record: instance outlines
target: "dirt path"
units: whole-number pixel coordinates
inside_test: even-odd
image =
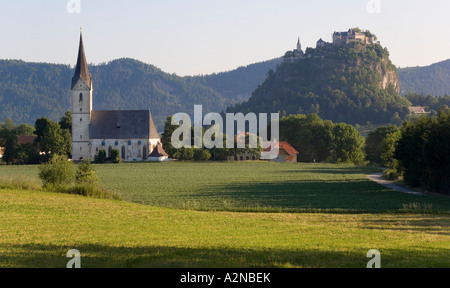
[[[369,179],[381,185],[399,192],[415,195],[424,196],[426,196],[426,194],[414,191],[398,185],[393,182],[394,181],[389,181],[382,178],[383,174],[384,173],[378,173],[376,174],[372,174],[367,176],[368,178]]]

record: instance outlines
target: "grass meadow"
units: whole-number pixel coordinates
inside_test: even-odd
[[[365,268],[368,261],[366,254],[369,249],[378,249],[382,256],[382,267],[450,267],[450,198],[442,196],[413,196],[392,191],[366,179],[366,174],[377,172],[374,168],[321,164],[286,164],[250,162],[244,163],[138,163],[94,166],[104,187],[122,193],[129,201],[104,200],[54,193],[33,189],[27,190],[28,185],[18,188],[0,185],[0,267],[65,267],[68,260],[65,256],[70,249],[78,249],[82,255],[82,267],[331,267],[350,267]],[[36,166],[0,166],[0,179],[27,179],[32,183],[39,183]]]

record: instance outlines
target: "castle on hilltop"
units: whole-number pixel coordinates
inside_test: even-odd
[[[375,44],[376,42],[375,36],[369,33],[368,34],[357,31],[353,29],[350,29],[346,32],[334,32],[333,37],[333,44],[338,45],[345,45],[354,42],[361,42],[365,44]]]
[[[346,32],[334,32],[332,36],[333,43],[329,43],[325,41],[321,38],[316,43],[316,49],[320,49],[325,47],[328,45],[337,45],[342,46],[357,42],[369,45],[372,44],[377,44],[381,43],[376,41],[376,37],[368,31],[362,32],[358,29],[350,29]],[[284,58],[284,63],[293,63],[303,59],[310,58],[324,58],[324,55],[315,53],[315,55],[303,52],[299,37],[296,50],[286,52]]]

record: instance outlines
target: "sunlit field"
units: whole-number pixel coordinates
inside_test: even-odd
[[[365,268],[368,261],[367,252],[372,249],[380,250],[382,257],[382,267],[450,267],[450,198],[442,196],[413,196],[392,191],[367,180],[365,174],[376,172],[373,168],[319,164],[279,164],[251,162],[247,163],[135,163],[115,165],[95,165],[103,186],[123,194],[128,201],[105,200],[47,192],[40,189],[0,189],[0,267],[65,267],[67,263],[66,252],[74,248],[82,253],[82,267],[325,267],[348,267]],[[36,166],[0,166],[0,177],[27,179],[39,184]]]

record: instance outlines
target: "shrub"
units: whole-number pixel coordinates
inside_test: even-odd
[[[73,163],[68,160],[67,156],[54,155],[51,160],[47,163],[39,166],[39,177],[43,182],[44,188],[50,189],[63,190],[70,186],[73,182],[75,178],[75,167]]]
[[[116,164],[121,162],[120,153],[121,152],[117,149],[113,149],[111,152],[110,158],[111,156],[111,161]]]
[[[208,150],[196,149],[194,151],[194,160],[199,161],[206,161],[210,159],[211,157],[211,155],[209,151]]]
[[[384,171],[383,176],[384,178],[388,180],[395,181],[399,179],[400,175],[400,173],[395,169],[388,169]]]
[[[105,163],[106,161],[106,151],[102,149],[98,153],[95,157],[94,162],[100,164]]]
[[[121,194],[104,189],[95,185],[85,184],[78,184],[66,190],[67,194],[84,196],[87,197],[91,197],[99,199],[104,199],[123,200],[123,198]]]
[[[75,180],[77,184],[95,185],[98,183],[99,179],[94,170],[92,166],[90,161],[84,161],[78,165],[78,169],[76,173]]]
[[[195,149],[182,147],[183,148],[178,149],[174,155],[175,158],[179,160],[186,161],[193,160],[194,158],[194,150]]]

